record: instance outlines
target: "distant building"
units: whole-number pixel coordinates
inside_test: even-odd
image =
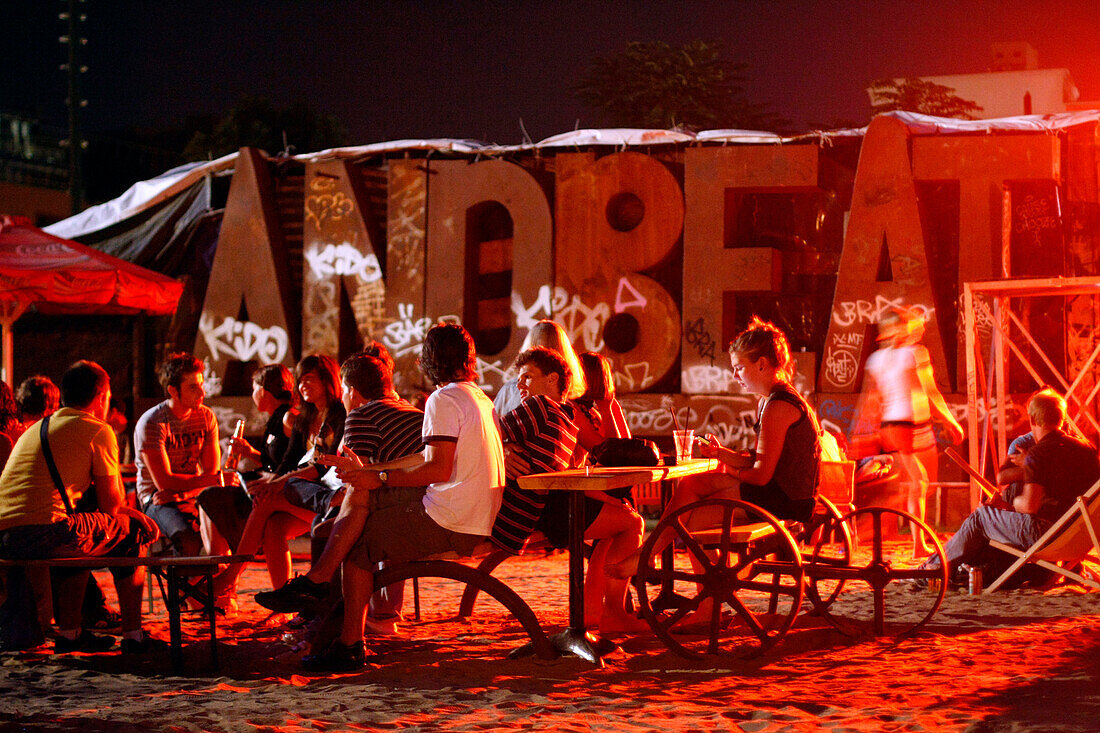
[[[952,88],[956,97],[978,104],[982,109],[973,116],[978,119],[991,119],[1031,114],[1054,114],[1082,108],[1076,103],[1080,95],[1068,69],[1039,69],[1036,51],[1029,43],[1021,42],[992,44],[990,71],[983,73],[961,74],[937,76],[920,76],[921,80]],[[872,105],[878,101],[878,96],[872,88],[867,89]]]
[[[64,136],[64,131],[47,127],[28,117],[0,111],[0,214],[27,216],[37,226],[43,226],[67,217],[71,214],[68,155],[59,142]]]

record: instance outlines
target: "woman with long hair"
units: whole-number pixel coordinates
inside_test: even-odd
[[[787,338],[779,328],[754,316],[746,328],[734,339],[729,348],[733,374],[743,392],[758,396],[759,404],[754,430],[756,438],[751,466],[747,466],[741,453],[721,445],[712,433],[696,445],[702,457],[717,459],[721,465],[718,470],[683,478],[676,487],[662,518],[692,503],[708,498],[740,499],[763,508],[780,519],[809,520],[813,512],[820,451],[820,429],[813,409],[792,385],[793,361]],[[639,557],[610,571],[632,576],[637,570]],[[654,555],[673,541],[671,532],[656,540]],[[709,618],[709,612],[700,607],[697,618]],[[693,516],[691,522],[701,519]]]
[[[262,547],[273,588],[279,588],[290,579],[291,567],[288,540],[309,530],[317,511],[287,497],[285,490],[290,479],[299,477],[316,486],[311,498],[331,497],[332,491],[318,482],[328,469],[313,462],[314,456],[335,454],[342,437],[346,414],[340,399],[342,389],[337,362],[330,356],[313,354],[300,359],[295,371],[301,410],[293,422],[287,451],[272,477],[258,479],[248,484],[247,489],[254,502],[235,553],[245,555],[255,554]],[[220,596],[235,593],[236,583],[244,569],[244,563],[233,563],[215,577],[215,592]]]

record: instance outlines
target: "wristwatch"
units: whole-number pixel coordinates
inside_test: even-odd
[[[388,470],[383,470],[378,472],[378,478],[382,484],[388,484]]]

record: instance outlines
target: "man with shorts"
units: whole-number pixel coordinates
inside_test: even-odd
[[[0,556],[16,560],[65,557],[137,557],[159,534],[155,523],[141,512],[126,505],[118,463],[117,436],[106,422],[111,393],[109,375],[95,362],[78,361],[65,372],[60,387],[62,409],[30,426],[17,442],[0,478]],[[56,619],[59,629],[54,651],[105,651],[113,647],[115,639],[81,631],[81,603],[88,580],[87,570],[60,572]],[[140,607],[145,576],[144,567],[111,568],[120,603],[123,634],[121,646],[123,653],[147,652],[155,642],[142,631]],[[56,468],[58,481],[52,475],[44,448],[48,448]]]
[[[347,415],[343,437],[344,450],[365,464],[384,464],[395,467],[405,464],[413,466],[420,458],[416,455],[423,447],[421,435],[424,413],[398,397],[393,390],[391,364],[362,352],[348,358],[341,367],[342,399]],[[323,599],[330,593],[329,582],[350,550],[357,542],[368,512],[343,501],[332,524],[332,531],[311,570],[273,591],[257,593],[257,603],[275,611],[285,612],[309,610],[304,607]],[[371,615],[368,625],[380,633],[395,634],[403,596],[403,582],[376,592],[370,603]],[[370,511],[399,503],[403,504],[422,500],[424,487],[384,487],[369,493]]]
[[[360,466],[353,460],[337,461],[339,476],[350,488],[343,505],[349,508],[345,518],[360,517],[364,526],[342,564],[342,584],[345,606],[340,638],[324,649],[302,660],[307,668],[326,671],[350,671],[365,665],[363,638],[365,609],[374,590],[373,569],[378,563],[408,561],[451,550],[467,556],[490,534],[500,504],[505,480],[501,439],[493,418],[493,404],[476,383],[476,353],[471,335],[458,324],[437,324],[425,336],[420,363],[427,378],[439,388],[427,399],[423,424],[424,452],[399,461]],[[371,505],[371,494],[382,487],[427,487],[422,498],[375,509]],[[311,569],[308,582],[329,582],[336,569],[331,564]],[[288,594],[302,589],[295,587]]]
[[[229,484],[229,490],[236,481],[235,471],[221,472],[217,421],[212,411],[204,405],[203,363],[189,353],[170,354],[160,368],[160,382],[169,398],[142,414],[135,427],[134,438],[137,470],[137,494],[144,510],[157,524],[179,555],[196,557],[204,548],[209,555],[223,554],[228,548],[208,516],[197,507],[196,498],[205,488]]]
[[[1035,444],[1023,458],[1022,489],[1008,501],[1003,495],[997,495],[971,513],[944,547],[949,567],[949,578],[954,578],[960,564],[980,563],[991,539],[1025,550],[1035,543],[1078,497],[1094,484],[1100,475],[1100,462],[1095,448],[1084,441],[1070,436],[1062,430],[1066,415],[1065,400],[1051,389],[1044,389],[1029,399],[1028,412]],[[925,562],[925,567],[939,567],[938,558],[934,556]]]

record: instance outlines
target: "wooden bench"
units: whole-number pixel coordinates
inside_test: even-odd
[[[23,560],[0,560],[0,569],[21,568],[31,572],[36,569],[63,568],[90,570],[108,568],[146,567],[164,583],[160,587],[169,619],[172,670],[179,673],[183,668],[181,613],[188,598],[196,599],[209,619],[209,633],[211,648],[211,663],[214,669],[218,669],[216,617],[221,611],[214,606],[213,577],[219,565],[253,560],[253,556],[205,556],[193,557],[154,556],[136,558],[84,557]],[[203,576],[206,590],[183,581],[185,577]]]

